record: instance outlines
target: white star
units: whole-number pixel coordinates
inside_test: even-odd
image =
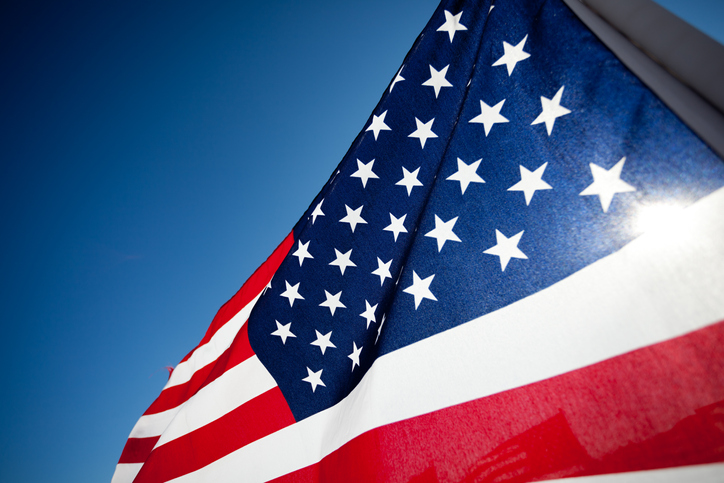
[[[378,306],[378,304],[371,306],[367,300],[365,300],[366,309],[360,316],[365,318],[367,325],[367,330],[370,324],[376,322],[376,318],[374,314]]]
[[[562,95],[565,86],[562,86],[555,95],[552,100],[541,96],[542,111],[540,115],[533,121],[531,125],[537,125],[535,124],[545,123],[548,135],[550,136],[556,120],[559,117],[569,114],[571,111],[560,105]]]
[[[553,188],[548,183],[542,180],[543,174],[547,166],[547,161],[533,172],[521,165],[520,166],[521,181],[520,181],[508,189],[508,191],[523,191],[525,197],[526,205],[529,205],[533,196],[537,190],[548,190]]]
[[[312,219],[312,224],[314,224],[318,216],[325,216],[321,209],[322,204],[324,200],[321,200],[317,205],[313,211],[312,215],[311,213]]]
[[[456,15],[453,16],[449,11],[445,10],[444,12],[446,19],[445,23],[437,30],[440,31],[445,31],[449,33],[450,42],[452,42],[456,31],[463,31],[468,29],[464,25],[460,24],[460,19],[463,12],[462,11]]]
[[[298,242],[298,246],[297,250],[292,255],[298,257],[299,261],[299,264],[301,267],[305,258],[313,259],[314,257],[308,252],[308,248],[310,243],[310,240],[303,245],[300,239]]]
[[[366,184],[369,179],[380,179],[372,170],[375,159],[372,159],[369,163],[365,164],[358,159],[357,158],[357,163],[358,167],[357,171],[349,177],[356,177],[361,179],[364,188],[366,188]]]
[[[399,70],[395,77],[390,86],[389,91],[391,93],[396,83],[406,80],[401,75],[401,73],[404,67],[404,64]]]
[[[506,269],[507,265],[511,258],[526,259],[528,258],[517,246],[524,232],[522,231],[512,237],[508,238],[496,229],[496,245],[484,251],[483,253],[498,256],[500,261],[502,272]]]
[[[336,259],[328,264],[336,267],[337,265],[340,269],[343,276],[347,267],[356,267],[356,265],[350,260],[352,249],[347,252],[343,254],[335,248]]]
[[[503,43],[504,51],[504,55],[493,64],[492,66],[506,65],[510,77],[517,63],[530,57],[529,53],[522,51],[527,38],[527,34],[516,46],[513,46],[504,41]]]
[[[500,112],[506,99],[504,99],[494,106],[492,107],[486,104],[484,101],[480,100],[481,114],[470,120],[469,123],[480,123],[484,125],[486,138],[495,123],[505,123],[509,122],[508,119],[501,115]]]
[[[361,217],[361,213],[363,206],[361,206],[354,210],[353,210],[346,205],[345,206],[347,213],[345,217],[340,220],[340,222],[349,224],[353,233],[354,233],[355,229],[358,224],[367,224],[367,222]]]
[[[480,159],[468,165],[459,158],[457,158],[458,171],[446,179],[460,182],[461,191],[463,195],[470,183],[486,183],[476,172],[482,160]]]
[[[423,186],[423,184],[418,180],[417,176],[420,170],[419,166],[414,172],[410,172],[404,167],[402,167],[403,173],[403,178],[395,184],[398,185],[407,187],[408,196],[410,196],[413,187],[418,186]]]
[[[278,321],[275,321],[277,326],[277,330],[271,333],[270,335],[279,336],[281,339],[284,346],[286,341],[289,337],[293,338],[297,337],[290,331],[291,322],[285,325],[280,324]]]
[[[385,124],[384,120],[388,111],[386,109],[380,116],[374,115],[369,127],[365,131],[372,131],[374,135],[376,141],[380,132],[380,131],[387,130],[391,130],[391,128]]]
[[[452,231],[458,217],[453,218],[447,222],[444,222],[435,214],[435,228],[431,231],[424,235],[427,237],[436,238],[439,252],[440,252],[446,241],[453,241],[462,242]]]
[[[414,296],[415,306],[416,311],[423,299],[429,299],[434,301],[438,301],[429,289],[429,287],[435,275],[434,274],[422,280],[413,269],[413,284],[409,287],[403,290],[406,293],[412,294]]]
[[[581,196],[598,195],[603,211],[607,212],[615,193],[634,192],[636,188],[620,179],[621,174],[626,158],[624,156],[618,163],[609,170],[607,170],[593,163],[589,164],[594,181],[593,183],[580,193]]]
[[[333,317],[337,308],[346,308],[345,304],[342,304],[340,300],[342,291],[334,295],[331,294],[325,290],[326,300],[319,305],[322,306],[327,307],[331,310],[331,314]]]
[[[408,233],[407,229],[403,226],[406,216],[406,214],[399,218],[396,217],[390,213],[390,218],[391,222],[388,226],[383,229],[383,231],[389,231],[393,232],[395,243],[400,233]]]
[[[377,260],[378,264],[378,268],[371,273],[380,277],[381,285],[382,286],[384,282],[385,278],[392,278],[390,271],[390,267],[392,262],[392,259],[385,263],[384,264],[378,256]]]
[[[291,286],[285,279],[286,288],[284,292],[280,296],[288,298],[291,307],[296,299],[303,300],[305,299],[298,292],[299,287],[300,283],[295,284],[297,285]]]
[[[375,344],[376,345],[381,333],[382,328],[386,319],[386,314],[383,314],[380,324],[378,328]]]
[[[420,140],[422,149],[424,149],[424,147],[428,138],[436,138],[438,137],[431,129],[433,123],[435,119],[432,119],[426,123],[421,122],[418,118],[415,118],[416,124],[416,130],[407,137],[417,138]]]
[[[352,361],[352,371],[354,370],[355,366],[359,366],[360,365],[360,361],[359,360],[361,351],[363,347],[357,348],[356,344],[353,340],[353,352],[349,355],[348,356]]]
[[[321,375],[324,369],[320,369],[319,371],[315,372],[311,371],[307,366],[308,376],[302,379],[302,381],[310,383],[312,388],[312,391],[315,392],[317,386],[326,387],[321,379]]]
[[[311,345],[318,346],[321,350],[322,354],[324,355],[327,348],[337,348],[330,340],[332,331],[324,335],[322,335],[319,331],[315,330],[316,335],[317,339],[309,344]]]
[[[446,75],[449,65],[445,66],[442,70],[438,71],[431,65],[429,65],[431,76],[431,78],[426,81],[421,85],[426,86],[430,86],[434,88],[435,93],[435,97],[437,98],[442,87],[452,87],[452,84],[445,79]]]

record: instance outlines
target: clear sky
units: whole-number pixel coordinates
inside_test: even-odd
[[[35,2],[15,0],[0,5],[0,193],[2,220],[0,242],[2,325],[0,427],[0,482],[108,482],[132,426],[160,391],[168,376],[164,366],[173,366],[199,341],[216,311],[288,233],[339,162],[435,8],[437,0],[285,1],[211,3],[180,1]],[[662,4],[724,44],[724,3],[720,0],[659,0]]]

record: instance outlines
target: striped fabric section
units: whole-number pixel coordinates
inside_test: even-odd
[[[622,355],[585,368],[542,381],[374,429],[355,438],[317,463],[278,478],[275,483],[296,483],[326,481],[366,482],[371,481],[411,481],[424,475],[424,481],[484,482],[489,481],[533,481],[569,476],[617,473],[724,461],[724,355],[720,349],[724,341],[724,321],[680,337]],[[682,392],[689,394],[682,403],[662,416],[659,409],[681,397]],[[620,377],[634,366],[641,378]],[[721,480],[724,470],[722,464],[711,467]],[[711,381],[716,379],[721,385],[714,391],[708,389]],[[692,359],[707,360],[709,365],[689,364]],[[579,396],[579,404],[572,404],[571,393]]]
[[[201,437],[216,425],[228,423],[230,418],[238,419],[244,411],[253,411],[256,406],[266,407],[271,404],[286,407],[283,398],[270,374],[259,362],[249,344],[246,322],[253,307],[293,244],[293,235],[290,234],[232,298],[220,309],[199,345],[178,364],[161,393],[135,425],[127,441],[111,483],[123,483],[135,481],[166,481],[143,479],[150,471],[140,471],[145,463],[155,466],[172,450],[177,458],[184,456],[174,448]],[[294,419],[280,417],[268,426],[260,425],[248,433],[252,439],[267,435],[284,425],[291,424]],[[154,478],[161,474],[154,470]],[[277,414],[284,415],[283,409]]]
[[[711,294],[724,294],[724,217],[724,188],[692,205],[663,228],[647,233],[620,250],[547,289],[500,310],[379,358],[359,386],[339,404],[242,447],[173,481],[181,483],[246,481],[259,482],[280,478],[284,481],[408,481],[423,474],[421,481],[468,481],[426,471],[473,473],[480,464],[481,481],[486,481],[485,457],[501,464],[501,472],[523,470],[505,465],[521,459],[535,466],[536,454],[560,451],[562,469],[534,467],[532,476],[511,481],[638,470],[723,461],[724,433],[717,429],[724,406],[724,360],[720,348],[724,340],[724,300]],[[699,448],[679,448],[694,435],[709,435]],[[627,447],[628,453],[616,452],[616,447],[636,440],[646,443]],[[676,408],[661,412],[671,400],[683,400]],[[486,367],[485,378],[470,367]],[[438,461],[440,470],[424,466]],[[517,451],[510,461],[502,456]],[[477,456],[469,451],[478,446]]]

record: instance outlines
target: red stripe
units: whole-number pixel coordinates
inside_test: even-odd
[[[181,362],[188,359],[198,347],[208,342],[218,330],[221,327],[257,296],[269,282],[289,251],[292,247],[294,242],[293,233],[290,233],[261,266],[255,271],[234,296],[221,307],[212,321],[206,333],[196,348],[184,357]]]
[[[178,406],[196,394],[200,389],[209,384],[228,370],[254,355],[248,336],[248,327],[245,322],[230,347],[215,361],[196,371],[190,380],[183,384],[165,389],[144,414],[148,415],[158,413]]]
[[[520,482],[564,477],[635,471],[724,461],[724,321],[682,337],[629,353],[561,376],[369,431],[345,445],[316,464],[275,480],[279,482],[358,481],[418,482],[437,481],[475,482],[492,481]]]
[[[294,419],[282,394],[278,387],[268,391],[213,422],[184,436],[163,445],[152,452],[133,483],[153,483],[166,481],[196,470],[248,444],[294,423]]]
[[[161,436],[154,436],[156,437],[142,438],[129,438],[126,443],[121,456],[119,460],[119,464],[130,463],[143,463]]]

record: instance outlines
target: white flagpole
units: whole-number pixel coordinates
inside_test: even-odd
[[[721,87],[721,80],[724,76],[724,50],[723,46],[650,0],[563,0],[579,18],[620,60],[721,157],[724,157],[724,91]]]

